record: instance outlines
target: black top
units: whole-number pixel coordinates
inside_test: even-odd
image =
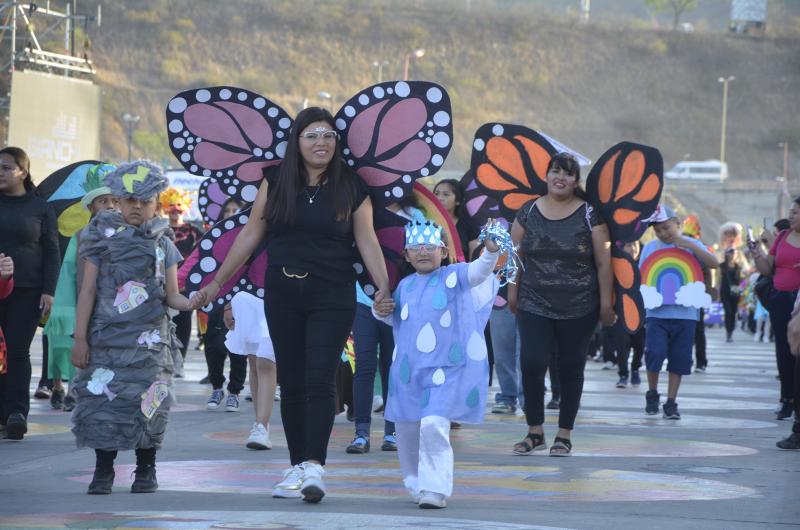
[[[309,186],[297,195],[295,220],[292,224],[270,223],[267,230],[267,250],[269,267],[289,267],[306,272],[315,277],[339,284],[353,284],[356,279],[356,271],[354,265],[360,258],[354,240],[352,214],[347,221],[337,221],[329,185]],[[348,167],[343,164],[342,178],[351,179],[356,183],[352,212],[356,210],[368,196],[368,188],[361,179]],[[277,166],[265,169],[264,175],[270,184],[269,188],[268,201],[272,200],[275,180],[277,176]]]
[[[593,227],[604,223],[598,213],[587,203],[578,207],[576,211],[563,219],[551,221],[542,215],[535,203],[531,201],[518,210],[516,219],[525,230],[520,246],[524,267],[519,288],[518,308],[534,314],[555,319],[572,319],[584,316],[599,308],[599,294],[598,279],[594,256],[591,232]]]
[[[478,239],[481,230],[477,227],[475,222],[471,218],[467,218],[462,216],[458,220],[455,225],[455,227],[459,237],[463,253],[467,262],[471,261],[471,257],[469,254],[469,242]]]
[[[27,288],[42,289],[43,294],[54,295],[60,267],[60,257],[56,217],[51,205],[31,191],[21,196],[8,196],[0,193],[0,252],[13,258],[14,264],[14,278],[15,288]]]

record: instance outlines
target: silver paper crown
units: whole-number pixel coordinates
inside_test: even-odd
[[[411,221],[405,227],[405,248],[420,245],[433,245],[443,247],[446,246],[442,240],[442,228],[432,221],[419,222],[421,221]]]

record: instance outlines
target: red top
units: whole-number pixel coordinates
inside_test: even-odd
[[[785,230],[780,232],[769,252],[770,255],[774,256],[774,269],[773,282],[775,289],[782,291],[790,292],[797,291],[800,287],[800,248],[792,245],[786,240],[791,230]]]
[[[0,277],[0,299],[6,298],[13,290],[13,277],[5,280]]]

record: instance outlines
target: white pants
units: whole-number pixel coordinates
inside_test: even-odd
[[[411,495],[415,496],[422,491],[439,493],[448,497],[452,495],[454,458],[449,438],[450,420],[440,416],[428,416],[417,422],[396,422],[395,426],[397,438],[398,456],[405,486]]]

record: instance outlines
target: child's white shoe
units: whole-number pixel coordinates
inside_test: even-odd
[[[427,491],[421,491],[418,504],[421,509],[438,509],[446,507],[445,495],[439,493]]]

